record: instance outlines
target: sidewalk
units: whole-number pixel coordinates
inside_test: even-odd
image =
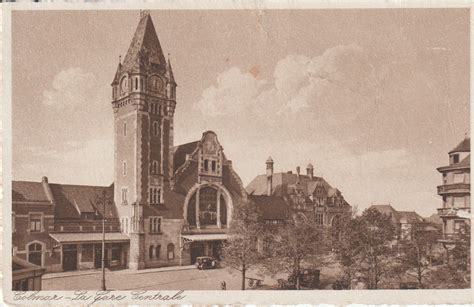
[[[136,270],[126,269],[116,270],[112,271],[106,268],[106,274],[142,274],[162,272],[173,271],[178,271],[196,269],[195,265],[188,265],[186,266],[172,266],[168,267],[152,268],[140,270]],[[68,277],[90,275],[99,274],[103,273],[101,269],[91,269],[89,270],[77,271],[73,271],[53,273],[48,273],[43,275],[42,277],[43,281],[45,279],[64,278]]]

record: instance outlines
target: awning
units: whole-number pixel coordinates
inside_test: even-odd
[[[212,241],[225,240],[228,238],[227,234],[198,234],[194,235],[182,235],[183,240],[188,242],[197,241]]]
[[[60,244],[65,243],[91,243],[102,242],[102,238],[103,234],[101,233],[53,233],[48,235]],[[130,241],[129,237],[124,234],[120,233],[105,233],[105,242],[111,243],[114,242],[128,242]]]

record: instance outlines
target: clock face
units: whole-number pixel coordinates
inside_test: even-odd
[[[162,79],[159,77],[155,75],[154,75],[150,77],[148,83],[149,89],[153,91],[161,91],[163,87],[164,83]]]
[[[128,89],[128,78],[126,77],[124,77],[121,82],[121,91],[122,93],[127,91]]]

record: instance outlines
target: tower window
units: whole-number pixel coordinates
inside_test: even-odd
[[[152,166],[152,173],[154,174],[158,174],[158,161],[153,161]]]
[[[211,166],[212,171],[215,172],[216,172],[216,161],[212,161]]]
[[[135,90],[139,89],[138,88],[138,78],[135,78]]]
[[[159,131],[158,123],[159,122],[155,121],[153,123],[153,135],[156,136],[158,135],[158,129]]]
[[[126,161],[123,161],[123,175],[125,176],[127,173],[127,166]]]
[[[123,136],[127,136],[127,124],[125,121],[123,124]]]
[[[205,159],[207,160],[204,160],[204,170],[207,172],[209,169],[209,160]]]
[[[127,204],[127,200],[128,188],[124,187],[123,186],[121,190],[122,194],[122,204]]]

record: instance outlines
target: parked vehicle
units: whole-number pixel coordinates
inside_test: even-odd
[[[218,267],[219,265],[218,261],[214,258],[209,256],[201,256],[203,257],[198,257],[196,258],[196,262],[195,264],[197,268],[201,270],[210,269],[214,269]]]
[[[320,270],[316,269],[304,269],[299,273],[300,288],[309,289],[315,289],[319,288],[320,278]],[[280,289],[296,289],[296,274],[291,274],[287,280],[283,279],[278,279],[278,285]]]
[[[419,284],[416,282],[403,282],[399,284],[399,289],[417,289],[419,288]]]

